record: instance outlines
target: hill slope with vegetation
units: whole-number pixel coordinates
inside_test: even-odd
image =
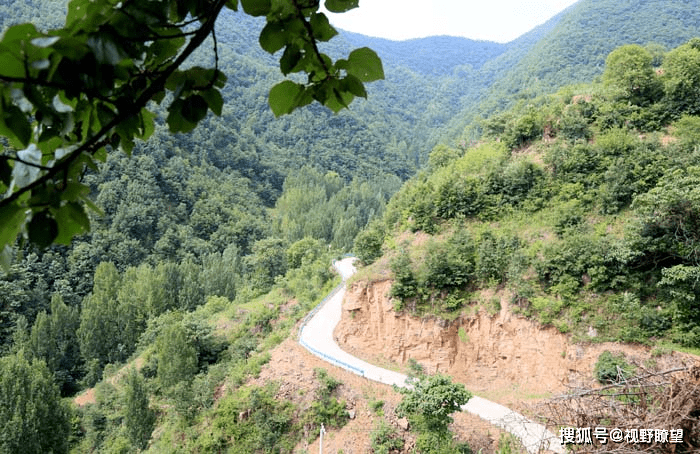
[[[469,148],[438,147],[431,153],[428,168],[405,184],[390,202],[383,220],[356,238],[356,251],[368,262],[377,257],[381,242],[392,257],[396,310],[433,311],[448,314],[469,305],[471,290],[491,286],[505,286],[513,292],[513,306],[525,315],[585,339],[590,326],[596,330],[600,339],[648,343],[668,341],[686,347],[700,347],[698,308],[698,231],[699,108],[700,40],[694,39],[664,54],[659,67],[650,51],[639,45],[624,45],[608,55],[601,83],[566,88],[488,119],[484,124],[485,133],[479,144]],[[431,239],[416,246],[397,244],[393,239],[406,229],[431,235]]]

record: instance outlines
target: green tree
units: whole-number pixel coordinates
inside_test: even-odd
[[[255,290],[263,293],[269,290],[273,284],[276,276],[284,275],[287,269],[286,241],[278,238],[267,238],[256,242],[253,246],[252,255],[246,257],[249,273],[251,285]]]
[[[700,38],[694,38],[687,43],[669,52],[664,61],[664,86],[667,100],[670,110],[677,114],[700,115]]]
[[[50,310],[48,314],[44,311],[39,313],[32,328],[28,344],[29,351],[36,357],[46,362],[48,368],[54,375],[56,383],[61,391],[61,395],[67,395],[78,390],[77,381],[81,376],[81,369],[82,365],[77,334],[79,323],[79,312],[77,308],[65,305],[60,294],[54,294],[52,297]]]
[[[298,268],[305,264],[312,264],[323,252],[323,245],[317,240],[312,238],[306,237],[292,244],[287,250],[287,265],[289,269],[293,269]]]
[[[395,388],[405,396],[396,408],[397,415],[408,417],[411,422],[420,434],[417,445],[421,452],[459,452],[449,446],[451,439],[448,427],[452,420],[451,414],[460,410],[461,406],[467,403],[472,396],[462,384],[456,384],[447,376],[440,374],[430,376],[422,375],[410,381],[410,388]]]
[[[657,100],[661,94],[661,83],[657,77],[652,65],[653,58],[650,52],[642,46],[636,45],[624,45],[611,52],[606,60],[606,66],[603,76],[604,84],[612,90],[614,97],[630,102],[635,105],[644,106]]]
[[[236,287],[241,279],[243,268],[238,252],[238,248],[234,245],[230,245],[221,253],[212,253],[203,257],[203,266],[201,278],[206,296],[221,296],[233,301],[236,294]]]
[[[641,223],[637,231],[641,240],[636,247],[646,253],[646,259],[653,263],[674,262],[692,266],[700,266],[700,167],[694,166],[683,169],[677,169],[662,178],[655,188],[635,198],[634,205],[640,218]]]
[[[149,439],[153,430],[156,418],[155,412],[149,406],[149,399],[144,382],[140,375],[133,367],[129,372],[126,379],[125,398],[125,406],[124,423],[128,437],[133,447],[137,449],[144,449],[147,445]]]
[[[55,384],[52,375],[43,361],[37,360],[28,361],[21,350],[18,354],[0,358],[0,432],[0,453],[5,454],[25,453],[30,454],[56,453],[68,453],[68,437],[70,433],[70,413],[61,401],[58,389]]]
[[[366,229],[362,231],[355,237],[353,250],[355,254],[363,263],[368,264],[373,262],[382,255],[382,247],[386,233],[383,224],[379,220],[371,223]]]
[[[121,334],[118,322],[119,314],[117,296],[121,282],[121,278],[117,269],[111,262],[104,262],[99,264],[95,271],[93,291],[84,298],[80,318],[80,325],[77,332],[80,344],[80,350],[86,362],[94,364],[101,369],[106,364],[124,359],[123,350],[119,348]],[[92,379],[99,379],[100,373]]]
[[[188,334],[187,330],[182,323],[172,323],[164,328],[157,340],[156,345],[158,365],[157,370],[157,376],[162,386],[167,387],[171,387],[182,381],[190,380],[197,371],[198,360],[196,348],[192,345],[188,338]]]
[[[216,19],[224,9],[238,10],[238,0],[172,0],[162,1],[72,0],[68,5],[65,27],[43,33],[32,24],[14,25],[6,30],[0,42],[0,95],[4,115],[0,121],[0,132],[12,146],[0,156],[0,238],[1,261],[7,268],[11,255],[10,247],[18,236],[25,235],[40,248],[55,243],[68,244],[73,236],[90,230],[90,222],[83,205],[101,211],[88,199],[90,188],[81,181],[85,169],[105,160],[109,150],[120,149],[130,153],[137,139],[146,139],[155,131],[151,100],[159,104],[168,98],[167,123],[171,132],[189,132],[211,111],[220,116],[224,102],[220,91],[227,79],[218,66],[219,57],[215,31]],[[319,12],[320,2],[245,0],[239,3],[246,14],[267,18],[259,39],[261,47],[272,55],[283,50],[279,65],[283,74],[307,73],[305,84],[287,79],[271,88],[268,102],[276,117],[316,101],[336,112],[347,106],[357,96],[366,97],[364,83],[384,78],[381,62],[374,52],[366,47],[352,51],[347,58],[333,61],[316,45],[338,35],[323,12]],[[206,42],[213,43],[214,67],[182,67],[191,55]],[[358,6],[357,0],[325,0],[325,7],[332,12],[345,12]]]
[[[390,296],[398,298],[401,302],[416,296],[417,290],[417,282],[412,269],[412,262],[408,253],[403,249],[399,255],[393,258],[390,265],[394,276],[394,280],[390,292]],[[397,309],[401,308],[401,304]]]

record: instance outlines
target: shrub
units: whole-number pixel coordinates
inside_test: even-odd
[[[553,299],[545,297],[535,297],[531,299],[532,308],[538,316],[540,323],[547,325],[551,323],[560,312],[563,307],[563,302],[558,299]]]
[[[339,401],[331,394],[343,383],[328,375],[325,369],[315,367],[314,371],[316,378],[320,381],[320,386],[317,392],[317,398],[312,404],[304,420],[317,426],[324,422],[327,426],[342,427],[350,417],[345,409],[345,401]]]
[[[374,454],[388,454],[394,451],[403,449],[404,444],[404,440],[399,437],[395,429],[390,426],[385,422],[381,420],[375,429],[371,432],[371,446]]]
[[[470,282],[474,275],[475,258],[474,249],[474,244],[466,230],[461,229],[454,232],[452,236],[445,242],[431,241],[428,245],[425,260],[421,270],[421,287],[434,290],[448,290],[460,287]]]
[[[561,115],[557,124],[558,135],[572,142],[579,140],[589,140],[592,136],[592,132],[589,126],[588,119],[583,116],[584,108],[583,104],[589,104],[582,101],[582,103],[569,106]]]
[[[264,453],[291,452],[299,437],[301,430],[294,422],[295,407],[293,403],[275,398],[276,390],[276,385],[271,383],[263,388],[257,387],[242,388],[222,398],[217,406],[212,419],[209,437],[204,437],[202,441],[207,443],[208,447],[212,452],[221,451],[230,443],[235,442],[235,452],[259,452]]]
[[[505,280],[508,267],[514,254],[519,248],[519,239],[516,237],[504,237],[496,238],[489,232],[484,232],[481,236],[476,250],[475,271],[476,277],[484,282],[494,281],[500,283]]]
[[[380,415],[380,413],[383,414],[383,411],[384,401],[380,400],[375,400],[377,401],[370,401],[369,404],[370,409],[376,414]]]
[[[603,384],[616,383],[627,380],[629,378],[634,374],[635,368],[626,361],[623,354],[614,355],[609,351],[607,350],[600,354],[595,366],[594,371],[596,377],[599,382]]]
[[[434,202],[435,208],[435,212],[441,219],[449,219],[461,216],[475,216],[483,209],[486,204],[484,196],[485,191],[483,179],[477,175],[471,174],[467,175],[451,174],[451,176],[440,182],[436,189]]]
[[[411,267],[411,259],[405,251],[401,253],[391,261],[391,269],[394,275],[394,281],[391,288],[390,295],[403,301],[416,296],[417,287],[417,283]]]
[[[378,222],[373,222],[367,229],[359,232],[354,241],[354,247],[353,252],[363,263],[368,264],[373,262],[382,255],[382,245],[384,241],[385,234],[383,226]]]

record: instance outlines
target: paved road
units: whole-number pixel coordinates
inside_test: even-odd
[[[299,342],[312,353],[333,364],[374,381],[390,385],[405,386],[405,375],[378,367],[361,360],[340,349],[333,337],[333,331],[340,321],[342,312],[342,303],[345,293],[345,282],[356,270],[353,264],[354,258],[348,258],[335,262],[334,266],[344,280],[341,286],[303,326],[300,333]],[[534,454],[540,452],[541,447],[562,454],[566,453],[560,444],[558,438],[541,425],[531,421],[522,415],[503,406],[474,395],[462,409],[476,415],[509,432],[516,436],[522,441],[529,453]]]

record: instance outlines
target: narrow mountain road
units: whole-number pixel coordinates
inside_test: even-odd
[[[347,258],[334,263],[335,268],[344,280],[307,318],[300,329],[299,343],[312,353],[333,364],[374,381],[390,385],[405,386],[406,375],[375,366],[359,359],[342,350],[334,340],[333,333],[336,326],[341,321],[342,303],[346,289],[345,282],[356,270],[353,264],[355,258]],[[530,454],[535,454],[544,449],[558,453],[564,454],[565,452],[558,439],[542,425],[529,420],[524,416],[508,408],[474,395],[461,409],[474,414],[511,433],[520,439]]]

